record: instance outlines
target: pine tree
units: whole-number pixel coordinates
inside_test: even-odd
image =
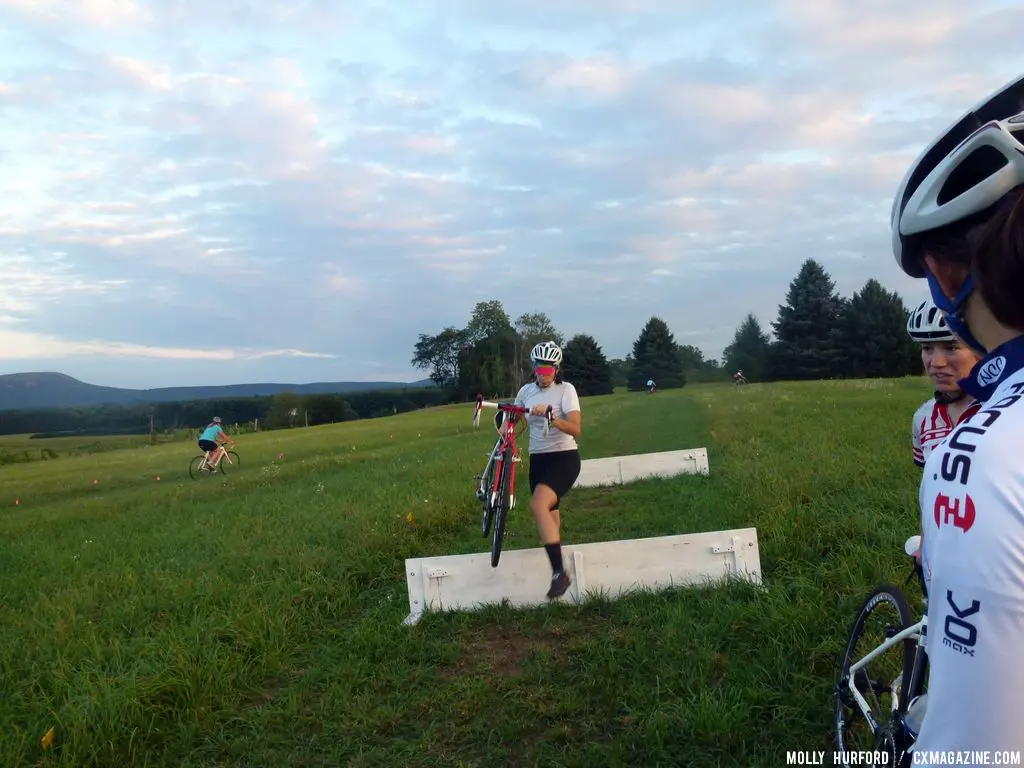
[[[770,339],[768,334],[763,331],[757,318],[752,314],[748,314],[737,329],[729,346],[724,350],[723,357],[726,370],[730,375],[739,370],[744,371],[744,377],[749,381],[764,381],[770,350]]]
[[[839,317],[843,302],[836,292],[834,283],[821,265],[813,259],[807,259],[790,285],[786,304],[779,307],[778,318],[772,325],[777,342],[772,345],[770,356],[771,378],[790,380],[827,379],[839,375],[841,368],[841,348],[838,343]]]
[[[614,390],[611,367],[603,352],[595,339],[587,334],[577,334],[563,347],[563,356],[562,371],[564,379],[572,383],[576,389],[579,396],[612,394]]]
[[[658,317],[651,317],[633,344],[632,363],[628,380],[628,389],[634,391],[643,390],[646,381],[650,378],[654,380],[658,389],[679,388],[685,386],[686,378],[673,336],[664,320]]]
[[[894,292],[887,291],[878,281],[872,278],[864,286],[844,307],[840,319],[840,336],[845,355],[843,374],[853,378],[901,377],[917,373],[921,369],[919,349],[906,332],[907,310],[900,296]]]

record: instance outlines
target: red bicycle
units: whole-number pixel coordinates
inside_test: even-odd
[[[515,504],[515,464],[523,461],[515,442],[522,430],[516,431],[517,424],[525,424],[524,417],[530,409],[510,403],[485,401],[481,397],[477,401],[473,419],[474,428],[479,426],[481,413],[484,407],[496,407],[495,424],[499,436],[489,455],[484,471],[478,478],[480,482],[476,494],[483,507],[481,524],[483,538],[493,531],[491,551],[491,566],[497,567],[500,557],[504,531],[508,513]],[[544,429],[546,435],[553,417],[553,408],[549,404]]]

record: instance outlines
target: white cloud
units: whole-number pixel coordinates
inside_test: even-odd
[[[334,358],[331,354],[308,352],[296,349],[260,350],[204,349],[145,346],[137,344],[96,340],[73,341],[33,332],[13,331],[0,328],[0,360],[24,360],[87,356],[186,361],[198,360],[217,361],[256,360],[272,357],[307,358]]]
[[[545,310],[560,328],[591,332],[610,356],[623,355],[651,313],[666,318],[677,337],[698,340],[707,356],[718,356],[747,311],[770,323],[803,258],[819,258],[847,296],[872,276],[914,301],[925,287],[901,276],[888,250],[887,208],[904,169],[917,150],[966,107],[1016,73],[1012,35],[1024,24],[1024,9],[996,0],[967,4],[944,0],[850,4],[841,0],[715,3],[704,0],[530,0],[499,6],[452,0],[441,18],[422,8],[369,3],[286,2],[145,4],[124,0],[49,1],[0,0],[0,87],[0,278],[0,339],[5,357],[75,356],[82,377],[90,356],[124,363],[114,383],[131,386],[132,357],[169,361],[210,360],[242,377],[247,359],[281,380],[327,375],[318,358],[341,366],[372,359],[385,370],[406,371],[416,335],[467,321],[474,302],[500,297],[511,315]],[[305,351],[345,347],[346,359]],[[355,374],[330,367],[339,380]]]

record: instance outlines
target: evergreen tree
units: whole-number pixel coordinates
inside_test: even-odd
[[[779,307],[778,318],[772,325],[777,342],[771,346],[770,359],[771,378],[793,380],[826,379],[839,375],[841,349],[838,343],[839,317],[843,301],[836,292],[834,283],[817,260],[807,259],[790,285],[786,304]]]
[[[562,370],[564,379],[574,385],[579,396],[612,394],[614,390],[611,367],[603,352],[595,339],[587,334],[577,334],[564,346]]]
[[[659,389],[679,388],[685,386],[686,378],[673,336],[664,320],[658,317],[652,317],[647,323],[634,343],[632,354],[633,363],[628,378],[628,389],[634,391],[642,391],[647,380],[652,377]]]
[[[764,381],[770,350],[770,339],[768,334],[763,331],[757,318],[751,313],[746,316],[736,331],[732,341],[725,349],[723,355],[725,369],[731,375],[741,369],[747,381]]]
[[[894,292],[887,291],[878,281],[872,278],[864,286],[844,307],[840,319],[840,336],[844,357],[843,374],[853,378],[901,377],[917,373],[921,368],[919,349],[906,332],[907,310],[900,296]]]

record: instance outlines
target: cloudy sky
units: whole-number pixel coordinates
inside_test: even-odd
[[[56,369],[95,384],[135,387],[276,381],[409,380],[426,376],[408,363],[418,334],[466,324],[475,302],[499,298],[511,317],[544,310],[562,332],[594,334],[609,357],[624,355],[651,314],[665,318],[678,339],[717,358],[748,310],[768,326],[804,258],[821,260],[846,296],[873,276],[911,302],[924,297],[925,285],[900,276],[889,249],[888,214],[895,188],[913,155],[959,113],[1017,73],[1024,8],[1019,3],[952,0],[523,0],[505,4],[476,0],[149,0],[0,0],[0,373]]]

